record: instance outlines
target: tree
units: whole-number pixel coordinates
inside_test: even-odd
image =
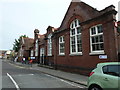
[[[13,49],[15,52],[19,52],[18,51],[20,48],[20,42],[23,36],[23,39],[25,37],[29,37],[25,35],[22,35],[18,38],[20,39],[15,39],[15,41],[13,45]]]

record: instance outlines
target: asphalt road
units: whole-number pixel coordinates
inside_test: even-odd
[[[15,88],[17,90],[22,90],[24,88],[33,88],[33,90],[37,88],[83,88],[83,86],[67,81],[56,77],[54,77],[50,75],[39,72],[41,71],[36,70],[32,70],[27,68],[23,68],[19,66],[13,65],[15,64],[11,64],[7,61],[3,61],[2,59],[2,87],[3,89],[1,90],[5,90],[6,87],[9,90],[11,88]]]

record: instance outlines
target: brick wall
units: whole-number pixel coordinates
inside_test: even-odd
[[[105,9],[101,11],[98,11],[90,6],[82,2],[80,3],[73,2],[75,3],[71,3],[67,11],[59,29],[56,32],[54,36],[54,43],[56,43],[52,46],[56,47],[52,50],[54,50],[54,61],[57,67],[65,70],[79,72],[84,74],[88,74],[88,72],[95,67],[97,63],[103,62],[118,61],[117,54],[117,45],[116,33],[114,24],[116,12],[114,9],[114,6],[110,6]],[[70,55],[70,31],[69,26],[70,28],[70,24],[74,19],[79,19],[81,23],[82,31],[82,55]],[[104,42],[104,54],[100,54],[90,55],[90,29],[92,26],[99,25],[97,24],[102,24],[103,28]],[[61,36],[64,35],[65,37],[65,55],[61,56],[59,54],[59,37]],[[99,55],[107,55],[107,59],[99,59]]]

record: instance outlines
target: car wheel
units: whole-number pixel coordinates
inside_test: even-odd
[[[98,86],[93,86],[88,90],[103,90]]]

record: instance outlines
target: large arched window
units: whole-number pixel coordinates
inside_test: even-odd
[[[77,19],[76,19],[73,21],[72,22],[70,25],[70,50],[71,54],[77,54],[82,53],[82,46],[81,33],[80,21]]]

